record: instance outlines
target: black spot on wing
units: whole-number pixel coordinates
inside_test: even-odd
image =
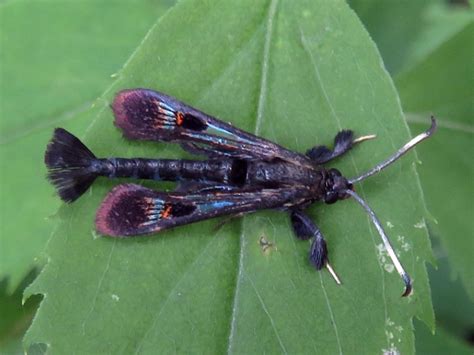
[[[189,129],[195,131],[203,131],[207,129],[207,123],[197,117],[190,114],[185,114],[183,118],[182,117],[182,122],[181,126],[182,128]]]
[[[196,206],[191,204],[175,203],[174,203],[170,206],[172,207],[171,212],[171,216],[174,217],[179,217],[186,216],[191,214],[196,210]]]

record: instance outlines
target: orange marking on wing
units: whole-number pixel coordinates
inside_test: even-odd
[[[181,126],[183,124],[184,118],[184,114],[181,112],[177,112],[176,117],[176,122],[178,126]]]
[[[161,218],[165,219],[170,217],[172,210],[172,205],[166,205],[161,215]]]

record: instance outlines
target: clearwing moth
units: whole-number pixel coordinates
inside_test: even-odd
[[[379,172],[394,162],[416,145],[431,136],[436,131],[436,121],[432,116],[430,128],[412,139],[386,160],[357,177],[347,179],[336,169],[322,166],[344,154],[356,144],[376,136],[355,137],[351,130],[343,130],[335,136],[333,149],[322,145],[313,147],[304,154],[291,151],[275,143],[234,127],[185,104],[170,96],[148,89],[132,89],[118,92],[112,105],[116,125],[128,139],[171,142],[180,144],[183,149],[194,154],[204,156],[205,160],[126,158],[98,158],[77,138],[62,128],[57,128],[44,156],[49,178],[63,201],[72,203],[87,190],[97,177],[147,179],[178,182],[177,190],[169,192],[156,191],[134,184],[121,184],[112,189],[101,204],[96,215],[96,227],[99,233],[114,237],[127,237],[151,234],[174,227],[225,215],[237,216],[265,209],[278,209],[288,212],[297,239],[306,240],[313,237],[308,258],[317,270],[326,267],[338,285],[340,280],[329,262],[326,242],[319,228],[304,212],[314,202],[321,201],[329,204],[352,197],[364,208],[378,232],[389,255],[405,286],[402,296],[410,295],[412,288],[411,279],[400,262],[380,222],[369,206],[354,190],[353,185]]]

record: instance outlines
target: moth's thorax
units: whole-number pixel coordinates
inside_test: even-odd
[[[298,165],[282,161],[276,162],[252,161],[247,165],[246,182],[248,185],[254,184],[271,188],[286,185],[303,185],[308,187],[313,186],[319,186],[323,177],[320,171],[316,169],[312,169]]]

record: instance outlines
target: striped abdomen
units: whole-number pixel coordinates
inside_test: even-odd
[[[155,159],[133,158],[129,159],[121,158],[110,158],[106,159],[97,159],[92,163],[91,168],[94,172],[101,176],[106,176],[110,178],[117,178],[124,177],[140,179],[146,179],[170,181],[188,180],[203,181],[211,181],[229,184],[236,184],[235,177],[236,172],[239,168],[238,163],[234,160],[223,159],[219,160],[208,160],[204,161],[175,159]]]

